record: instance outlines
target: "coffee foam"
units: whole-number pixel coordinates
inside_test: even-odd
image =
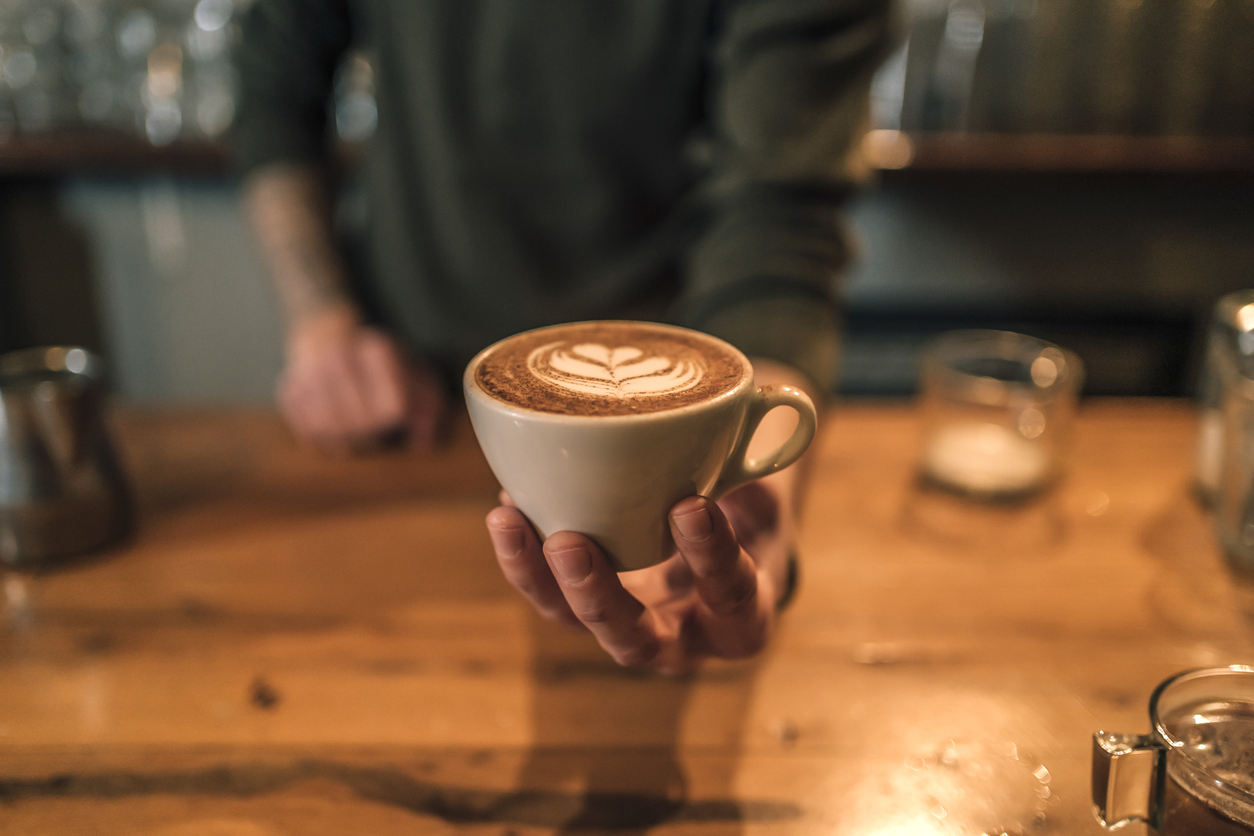
[[[638,322],[594,322],[552,327],[518,335],[495,346],[482,360],[474,373],[477,385],[494,398],[520,407],[561,414],[594,415],[621,415],[647,413],[682,407],[707,400],[734,388],[748,373],[742,355],[722,342],[708,336],[678,328]]]

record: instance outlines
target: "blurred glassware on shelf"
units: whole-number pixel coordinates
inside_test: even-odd
[[[968,126],[977,60],[984,40],[986,16],[983,0],[952,0],[947,8],[940,42],[932,72],[932,84],[927,113],[941,123],[964,129]]]
[[[152,14],[144,9],[134,9],[122,14],[116,26],[118,49],[122,59],[130,61],[143,61],[156,41],[156,22]]]
[[[235,113],[236,81],[230,55],[239,30],[234,19],[249,0],[6,0],[0,3],[0,139],[16,134],[33,135],[86,128],[120,131],[159,146],[183,139],[215,139],[227,132]]]
[[[239,37],[238,17],[252,0],[0,0],[0,142],[13,135],[36,135],[87,128],[122,132],[159,147],[180,140],[217,140],[227,133],[235,116],[238,83],[231,53]],[[377,120],[373,66],[367,55],[351,50],[336,73],[334,119],[337,134],[347,142],[361,142],[372,136]]]
[[[1254,292],[1243,292],[1224,297],[1216,313],[1217,333],[1210,346],[1209,360],[1218,379],[1220,417],[1218,446],[1219,456],[1215,494],[1215,522],[1218,538],[1233,567],[1254,574]]]
[[[1226,363],[1240,364],[1225,358],[1235,352],[1254,353],[1254,290],[1242,290],[1225,295],[1215,304],[1208,333],[1206,355],[1199,387],[1199,427],[1195,481],[1199,498],[1207,505],[1213,505],[1218,491],[1225,452],[1224,444],[1223,387],[1220,368]]]
[[[920,472],[925,482],[974,499],[1001,501],[1031,496],[1049,485],[1064,471],[1077,397],[1083,378],[1082,364],[1072,352],[1037,338],[1004,331],[971,330],[943,333],[923,351],[920,386],[920,399],[924,424]]]
[[[145,112],[145,132],[150,142],[155,145],[165,145],[177,139],[182,127],[183,61],[182,50],[174,43],[164,42],[152,48],[148,54],[146,81],[142,93]]]
[[[1254,3],[1249,0],[907,0],[908,32],[902,51],[882,68],[875,81],[873,127],[911,131],[973,131],[997,133],[1103,133],[1157,135],[1243,135],[1254,131]]]
[[[187,118],[192,120],[196,131],[205,138],[217,138],[228,130],[234,117],[236,88],[234,68],[230,62],[231,26],[236,7],[231,0],[200,0],[186,30],[187,53],[189,57],[187,93]]]
[[[341,140],[352,143],[363,142],[372,136],[377,126],[378,115],[375,94],[374,64],[364,52],[354,50],[350,52],[342,62],[337,72],[334,83],[336,132]]]

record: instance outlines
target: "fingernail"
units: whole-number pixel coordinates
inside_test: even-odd
[[[522,551],[524,541],[523,532],[520,528],[510,527],[506,528],[490,528],[490,534],[496,553],[509,557],[515,557]]]
[[[581,546],[575,546],[564,550],[551,552],[549,554],[554,570],[562,580],[568,583],[576,583],[586,578],[591,573],[591,557],[587,549]]]
[[[673,520],[681,535],[690,542],[702,542],[709,538],[712,532],[712,521],[708,509],[703,505],[682,515],[674,515]]]

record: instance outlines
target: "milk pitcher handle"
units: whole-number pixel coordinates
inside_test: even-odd
[[[1092,773],[1092,798],[1096,815],[1102,826],[1113,831],[1133,822],[1144,822],[1157,829],[1160,817],[1160,802],[1165,774],[1166,748],[1152,736],[1119,734],[1098,731],[1093,736]]]
[[[711,493],[711,497],[716,499],[742,484],[776,472],[795,462],[804,452],[814,437],[817,427],[817,415],[812,401],[802,390],[786,385],[769,385],[756,390],[752,396],[739,437],[730,454],[722,474]],[[748,447],[762,420],[769,411],[780,406],[787,406],[798,414],[798,424],[792,435],[778,448],[759,458],[749,459],[747,455]]]
[[[30,403],[35,425],[39,428],[40,437],[59,468],[66,473],[80,466],[90,453],[96,442],[96,424],[102,420],[87,381],[76,377],[57,382],[47,381],[37,384]]]

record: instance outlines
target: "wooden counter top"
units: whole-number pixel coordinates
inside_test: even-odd
[[[767,654],[752,662],[711,664],[690,678],[667,678],[616,668],[588,638],[540,621],[498,576],[481,520],[494,503],[495,485],[464,424],[447,450],[332,461],[294,448],[268,412],[125,413],[118,423],[143,510],[138,538],[98,559],[35,582],[35,618],[27,628],[0,634],[0,833],[195,836],[594,832],[682,834],[826,834],[1097,833],[1088,798],[1090,735],[1094,730],[1145,731],[1148,694],[1159,680],[1184,667],[1254,661],[1254,594],[1231,576],[1189,491],[1196,418],[1184,402],[1089,402],[1082,411],[1072,472],[1061,487],[1024,509],[986,509],[918,491],[912,479],[918,416],[904,405],[844,405],[821,437],[804,529],[802,588]]]

